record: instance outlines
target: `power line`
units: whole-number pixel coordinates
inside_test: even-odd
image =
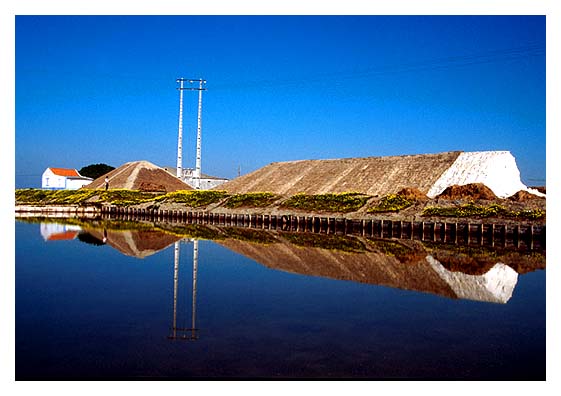
[[[273,87],[297,85],[303,84],[332,82],[334,80],[351,79],[355,79],[392,74],[436,70],[443,70],[480,64],[501,62],[545,55],[545,47],[542,45],[530,45],[526,46],[487,51],[480,53],[445,57],[416,62],[408,62],[379,67],[353,71],[316,74],[312,76],[302,76],[295,78],[289,78],[269,80],[249,81],[233,85],[217,85],[213,90],[231,90],[235,89]]]

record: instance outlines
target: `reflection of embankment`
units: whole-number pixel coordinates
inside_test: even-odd
[[[79,237],[82,242],[97,244],[103,241],[126,255],[142,258],[157,252],[184,238],[205,239],[211,240],[270,268],[295,273],[431,293],[452,298],[460,298],[503,303],[508,301],[517,282],[518,274],[545,268],[545,252],[520,253],[510,249],[451,245],[400,239],[373,239],[364,237],[314,233],[259,230],[241,227],[225,227],[190,224],[183,225],[164,223],[153,224],[112,222],[98,223],[81,222],[82,232]],[[138,227],[131,231],[130,226]]]
[[[280,243],[266,246],[237,240],[225,240],[218,243],[236,252],[252,259],[270,268],[293,273],[386,286],[403,289],[429,292],[453,298],[456,296],[451,289],[431,268],[424,255],[413,263],[404,264],[395,257],[381,252],[367,251],[360,253],[354,253],[311,247],[304,247],[287,243]]]
[[[396,288],[431,293],[451,298],[459,298],[502,303],[509,301],[517,281],[518,274],[510,267],[498,262],[497,258],[489,258],[488,267],[487,271],[481,274],[473,274],[468,265],[464,265],[462,269],[449,270],[431,255],[420,242],[375,241],[363,239],[356,239],[365,247],[361,253],[310,247],[288,243],[286,237],[290,234],[279,234],[278,243],[266,245],[231,239],[216,242],[270,268],[293,273],[386,286]],[[447,266],[453,266],[454,253],[448,252]],[[545,258],[542,263],[538,261],[534,269],[545,268]],[[458,253],[459,261],[465,261],[462,253]],[[533,263],[525,263],[528,270]]]
[[[98,240],[102,240],[106,237],[106,243],[117,250],[126,255],[139,258],[143,258],[154,254],[161,250],[166,248],[180,239],[180,237],[159,231],[155,230],[114,230],[88,229],[87,232]]]

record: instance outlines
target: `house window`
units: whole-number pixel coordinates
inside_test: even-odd
[[[48,187],[49,185],[49,178],[47,178],[49,177],[45,178],[46,182],[45,186]]]

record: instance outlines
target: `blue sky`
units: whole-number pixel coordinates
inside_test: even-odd
[[[395,155],[451,151],[510,150],[516,158],[524,183],[531,185],[545,185],[546,161],[546,119],[545,16],[130,16],[17,16],[15,36],[16,110],[15,157],[16,187],[39,187],[41,174],[47,166],[79,168],[94,163],[105,163],[117,167],[128,161],[147,160],[161,166],[176,164],[178,112],[177,77],[206,78],[208,91],[203,94],[203,173],[232,178],[241,166],[242,175],[274,161]],[[183,166],[195,166],[196,115],[197,93],[185,92]]]

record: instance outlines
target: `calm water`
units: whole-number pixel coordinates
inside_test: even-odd
[[[354,253],[317,247],[319,242],[292,244],[280,233],[271,233],[268,241],[248,241],[247,237],[195,241],[152,229],[139,232],[16,221],[16,379],[238,378],[495,379],[545,379],[546,354],[545,263],[526,254],[506,256],[518,265],[517,272],[505,265],[467,265],[463,271],[442,264],[458,253],[419,250],[419,246],[399,246],[361,242],[368,249]],[[481,257],[471,260],[481,264]]]

